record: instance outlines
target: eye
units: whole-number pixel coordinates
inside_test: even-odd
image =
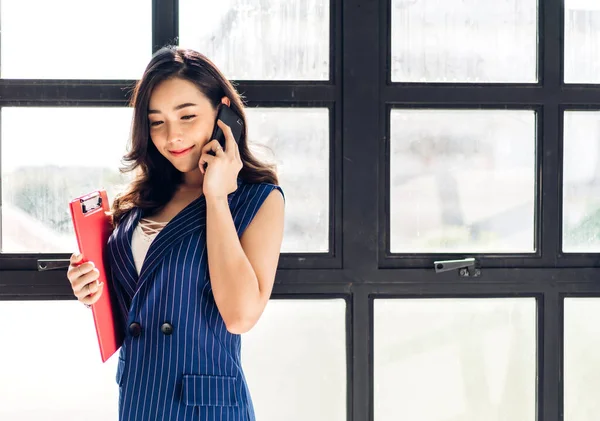
[[[153,127],[155,127],[163,123],[161,122],[163,121],[152,121],[154,122],[150,122],[150,126]]]
[[[195,115],[186,115],[182,117],[181,118],[181,119],[186,120],[190,120],[195,117],[197,116]]]

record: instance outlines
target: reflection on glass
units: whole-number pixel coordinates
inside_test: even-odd
[[[224,73],[229,79],[246,80],[258,79],[271,80],[329,80],[329,72],[330,31],[329,24],[330,2],[325,0],[225,0],[210,2],[194,0],[179,0],[179,45],[189,48],[194,48],[208,56]]]
[[[17,322],[2,323],[0,334],[1,338],[10,338],[10,341],[3,341],[4,346],[0,346],[0,420],[83,420],[96,421],[117,420],[118,388],[116,381],[117,355],[113,355],[106,363],[102,364],[91,311],[76,301],[0,301],[0,320]]]
[[[271,300],[259,322],[242,340],[242,360],[250,391],[253,397],[257,419],[268,421],[346,421],[346,366],[345,303],[343,299],[330,300]]]
[[[79,0],[0,0],[0,27],[2,32],[0,48],[1,78],[28,79],[139,79],[152,54],[151,13],[151,0],[126,1],[116,0],[105,0],[93,3]]]
[[[391,0],[392,8],[391,49],[392,82],[472,82],[481,83],[506,82],[537,83],[537,0]]]
[[[600,252],[600,111],[568,111],[564,113],[563,184],[563,240],[562,247],[564,252]]]
[[[128,108],[2,108],[2,252],[72,252],[78,249],[67,204],[72,198],[102,187],[106,188],[111,202],[115,195],[122,190],[132,175],[122,175],[119,170],[129,135],[132,111]],[[280,182],[286,195],[286,217],[282,252],[327,252],[329,243],[329,119],[328,109],[248,109],[250,146],[260,158],[276,163]]]
[[[285,228],[282,248],[282,252],[327,252],[329,244],[329,117],[328,109],[277,108],[249,108],[247,112],[250,144],[256,155],[267,161],[276,162],[281,185],[286,196],[286,213]]]
[[[600,298],[581,298],[564,298],[564,382],[563,386],[564,406],[564,421],[596,421],[600,412],[600,402],[597,398],[598,379],[600,378],[600,355],[598,351],[600,344],[600,325],[598,321],[600,314]]]
[[[536,303],[534,298],[505,299],[376,299],[374,305],[374,421],[420,420],[427,421],[535,420],[536,411]]]
[[[2,144],[2,252],[26,252],[69,253],[78,250],[68,207],[69,200],[98,188],[106,188],[110,202],[123,187],[129,178],[119,173],[129,134],[132,114],[131,108],[1,108],[2,130],[1,134]]]
[[[392,253],[534,252],[535,152],[535,113],[531,111],[479,110],[397,110],[391,111],[390,182],[390,244]]]
[[[593,0],[565,0],[564,5],[565,26],[564,39],[565,44],[564,53],[564,77],[566,83],[600,83],[600,2]]]

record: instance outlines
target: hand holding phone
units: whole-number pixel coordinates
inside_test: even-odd
[[[198,164],[200,170],[203,175],[203,190],[205,198],[222,198],[234,192],[238,186],[238,177],[243,165],[240,155],[236,150],[244,130],[242,118],[225,104],[221,103],[218,109],[214,128],[209,142],[203,148]],[[232,139],[226,139],[224,133],[230,129]],[[231,150],[225,150],[227,144]]]
[[[221,103],[219,106],[212,135],[211,136],[210,140],[217,139],[224,151],[226,144],[225,136],[221,128],[217,125],[217,121],[220,120],[230,127],[236,142],[238,144],[244,128],[242,118],[226,104]]]

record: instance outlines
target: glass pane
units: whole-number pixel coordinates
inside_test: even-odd
[[[534,111],[480,110],[391,110],[390,212],[391,248],[392,253],[534,252],[535,167],[536,120]]]
[[[600,325],[598,321],[600,314],[600,298],[565,298],[564,305],[564,378],[563,392],[564,400],[564,421],[596,421],[600,413],[600,403],[597,398],[598,378],[600,378],[600,355],[598,351],[600,344]]]
[[[566,83],[600,83],[600,3],[596,0],[565,0],[565,31],[564,36],[565,48],[564,77]]]
[[[0,320],[16,322],[0,324],[0,338],[11,338],[0,347],[0,420],[78,420],[101,421],[117,419],[118,393],[116,374],[118,355],[113,355],[104,365],[101,360],[91,311],[76,301],[0,301]]]
[[[243,337],[242,352],[243,365],[255,407],[256,419],[267,421],[343,421],[347,420],[346,409],[346,366],[345,301],[339,300],[271,300],[258,324]]]
[[[179,0],[179,45],[197,50],[207,55],[223,72],[229,79],[246,80],[258,79],[269,80],[329,80],[330,29],[329,24],[330,2],[325,0],[226,0],[211,2],[192,0]]]
[[[99,188],[106,188],[111,204],[116,193],[122,189],[128,178],[119,172],[131,125],[132,109],[128,108],[1,108],[2,220],[2,252],[27,252],[70,253],[77,250],[77,244],[72,225],[68,204],[71,199]]]
[[[126,1],[116,0],[104,0],[100,3],[94,4],[79,0],[0,0],[1,54],[1,77],[20,79],[26,78],[43,79],[139,79],[152,54],[151,13],[151,0]]]
[[[600,197],[598,193],[600,189],[600,111],[568,111],[564,113],[563,184],[563,252],[600,252]]]
[[[374,312],[374,421],[420,420],[429,421],[535,420],[536,415],[536,303],[534,298],[514,299],[375,299]]]
[[[131,122],[131,108],[2,108],[2,204],[3,252],[71,252],[77,250],[67,205],[70,199],[100,187],[105,187],[111,200],[127,181],[127,177],[119,173],[120,159],[124,153]],[[255,109],[248,109],[251,146],[257,156],[277,164],[281,184],[286,194],[286,218],[282,252],[327,252],[329,243],[329,117],[327,109]],[[94,158],[78,164],[82,156],[81,133],[85,133],[85,155]],[[24,155],[21,148],[24,143],[36,153]],[[307,183],[313,187],[308,190],[304,187]],[[28,123],[36,120],[35,126]]]
[[[480,83],[503,82],[537,82],[537,1],[531,0],[392,0],[392,82],[475,82]]]
[[[329,115],[328,109],[276,108],[253,108],[247,109],[250,145],[257,156],[277,164],[280,181],[286,197],[286,217],[282,251],[287,252],[327,252],[329,248]]]

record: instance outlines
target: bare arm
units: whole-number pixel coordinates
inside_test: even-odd
[[[207,239],[209,270],[213,294],[219,311],[225,322],[228,331],[239,334],[249,331],[256,323],[264,310],[272,291],[282,242],[284,219],[284,200],[279,191],[274,190],[267,197],[240,239],[236,230],[226,197],[207,199]]]

